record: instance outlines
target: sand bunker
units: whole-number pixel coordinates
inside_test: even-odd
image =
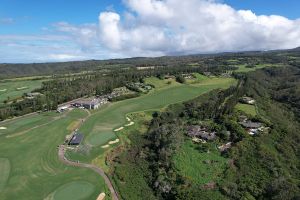
[[[6,92],[8,90],[6,89],[1,89],[0,92]]]
[[[100,147],[102,148],[109,148],[109,145],[104,145],[102,146]]]
[[[128,127],[129,126],[133,125],[135,123],[133,122],[129,122],[131,123],[124,125]]]
[[[120,127],[120,128],[113,130],[116,132],[117,132],[124,129],[124,127]]]
[[[126,117],[127,121],[131,122],[130,121],[132,120],[128,117]]]
[[[0,127],[0,130],[6,130],[8,128],[4,127]]]
[[[15,89],[19,90],[23,90],[29,88],[27,87],[22,87],[18,88]]]
[[[119,139],[115,139],[117,140],[111,141],[107,144],[111,144],[109,145],[114,144],[119,142]]]
[[[101,193],[97,198],[97,200],[104,200],[106,195],[104,194],[106,193]]]

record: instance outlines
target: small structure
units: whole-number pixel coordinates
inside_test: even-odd
[[[69,109],[69,106],[60,106],[62,107],[58,107],[57,112],[60,113],[65,111]]]
[[[190,137],[194,138],[197,137],[195,138],[200,138],[207,141],[214,140],[216,137],[216,132],[212,132],[208,131],[208,129],[204,127],[198,126],[190,126],[189,128],[188,126],[188,131],[187,135]]]
[[[246,121],[244,122],[240,122],[238,123],[244,127],[244,128],[249,129],[257,129],[263,126],[262,125],[262,124],[258,122]]]
[[[249,97],[242,97],[240,100],[240,102],[245,104],[254,105],[255,104],[255,100],[253,98]]]
[[[82,141],[84,137],[84,135],[80,133],[74,133],[74,134],[68,144],[69,145],[79,145]]]

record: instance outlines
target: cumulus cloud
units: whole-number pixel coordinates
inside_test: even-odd
[[[119,13],[111,12],[104,12],[100,14],[99,19],[100,32],[99,36],[103,45],[112,50],[117,51],[122,51],[126,54],[134,55],[148,53],[158,55],[186,53],[216,52],[225,51],[258,50],[262,50],[286,48],[292,48],[300,45],[300,20],[290,20],[284,17],[273,15],[269,16],[261,15],[257,15],[249,10],[236,10],[228,5],[211,0],[188,0],[184,1],[178,0],[125,0],[128,9],[126,13],[122,18]]]

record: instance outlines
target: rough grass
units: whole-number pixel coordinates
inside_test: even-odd
[[[204,184],[212,182],[216,182],[219,180],[222,173],[225,169],[227,165],[227,159],[223,158],[217,150],[211,144],[210,153],[202,152],[196,149],[197,145],[192,143],[191,141],[187,141],[175,155],[174,160],[175,167],[179,174],[194,183],[200,184]],[[202,144],[197,144],[200,145]]]
[[[255,106],[253,105],[243,104],[239,103],[236,105],[236,109],[246,113],[247,114],[254,116],[258,115],[257,114]]]
[[[88,114],[81,110],[74,110],[69,113],[62,114],[62,118],[42,127],[34,129],[26,133],[19,136],[8,138],[6,136],[15,133],[8,133],[4,135],[0,135],[0,157],[6,158],[10,160],[11,166],[10,175],[6,185],[0,194],[0,200],[21,199],[26,199],[37,200],[43,199],[52,194],[63,185],[68,184],[74,181],[83,181],[95,186],[96,189],[90,194],[85,193],[88,197],[82,199],[96,199],[100,192],[110,193],[101,177],[94,172],[88,169],[66,166],[58,160],[58,151],[57,146],[63,143],[65,136],[70,133],[67,129],[69,124]],[[18,130],[22,127],[27,127],[26,122],[30,124],[31,122],[30,116],[24,120],[20,119],[10,122],[9,129],[16,125],[15,129]],[[55,114],[47,116],[38,116],[42,118],[49,119],[44,121],[50,121]]]
[[[23,79],[25,80],[20,79],[22,80],[13,80],[1,81],[0,84],[0,104],[2,104],[4,100],[9,100],[7,101],[13,100],[17,98],[19,98],[25,93],[31,92],[33,90],[41,87],[43,81],[46,81],[44,80],[29,80]]]

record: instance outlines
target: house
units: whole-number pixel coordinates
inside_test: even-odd
[[[82,99],[84,100],[80,100],[73,103],[72,106],[77,107],[83,107],[87,109],[97,109],[99,108],[101,104],[99,99]],[[102,102],[104,103],[104,99]]]
[[[84,137],[84,135],[80,133],[74,133],[74,134],[68,144],[71,145],[79,145],[82,141]]]
[[[253,98],[249,97],[242,97],[240,100],[241,103],[249,104],[250,105],[254,105],[255,104],[255,100]]]
[[[246,122],[240,122],[238,123],[244,127],[244,128],[249,129],[257,129],[261,127],[262,127],[262,123],[249,121],[244,121]]]
[[[216,132],[212,132],[207,130],[208,129],[200,126],[190,126],[189,128],[188,126],[188,131],[187,135],[190,137],[194,138],[197,137],[195,138],[200,138],[207,141],[214,140],[216,137]]]

